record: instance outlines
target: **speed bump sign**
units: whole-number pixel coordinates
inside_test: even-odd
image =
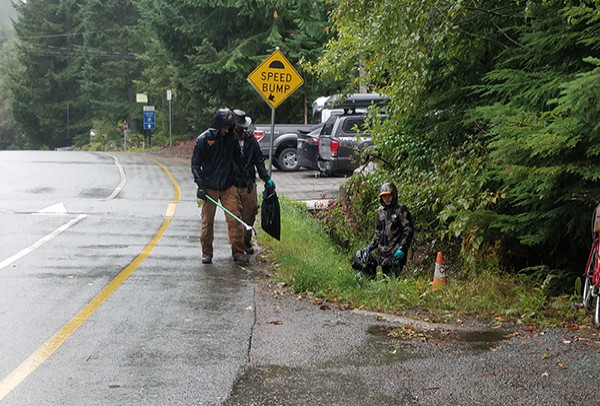
[[[270,106],[275,109],[288,97],[304,83],[303,79],[294,68],[278,48],[260,65],[246,78]]]

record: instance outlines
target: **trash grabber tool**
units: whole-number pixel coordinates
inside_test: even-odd
[[[255,236],[257,234],[256,229],[255,231],[254,227],[250,226],[242,220],[236,216],[223,206],[213,199],[207,194],[206,197],[209,200],[213,203],[218,207],[222,209],[222,210],[240,223],[245,227],[246,231],[248,231],[252,230]]]

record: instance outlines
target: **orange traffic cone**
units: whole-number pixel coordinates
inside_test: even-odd
[[[433,280],[433,284],[432,288],[437,289],[441,283],[447,284],[447,278],[445,272],[445,268],[443,262],[443,257],[442,252],[438,252],[436,262]]]

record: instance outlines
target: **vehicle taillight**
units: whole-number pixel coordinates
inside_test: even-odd
[[[339,141],[331,140],[330,148],[331,150],[331,155],[332,157],[336,157],[338,156],[339,146]]]
[[[264,131],[260,130],[255,130],[254,132],[254,136],[257,142],[259,142],[264,136]]]

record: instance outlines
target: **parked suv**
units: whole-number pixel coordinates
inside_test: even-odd
[[[320,171],[328,175],[343,174],[351,173],[362,164],[364,158],[362,155],[366,147],[372,145],[371,135],[366,131],[365,124],[366,114],[345,114],[330,117],[323,127],[319,135],[318,154],[318,166]]]

